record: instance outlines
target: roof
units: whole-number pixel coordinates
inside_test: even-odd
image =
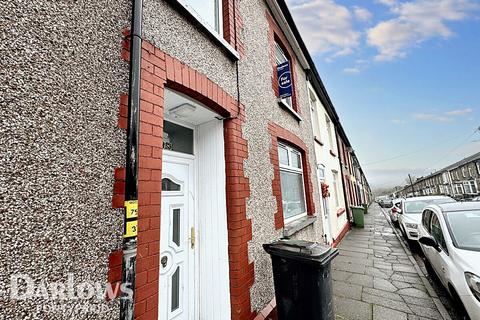
[[[461,160],[440,170],[441,171],[451,170],[461,166],[468,163],[476,160],[480,160],[480,152],[478,152]]]

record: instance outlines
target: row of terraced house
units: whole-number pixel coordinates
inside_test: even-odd
[[[394,196],[403,196],[446,195],[454,198],[458,200],[468,200],[480,195],[480,151],[431,174],[424,177],[421,177],[411,184],[406,186],[401,190],[397,191]]]
[[[337,245],[350,228],[351,206],[371,203],[371,191],[359,161],[284,0],[133,0],[93,0],[86,1],[7,1],[0,13],[7,17],[0,48],[2,54],[2,102],[5,106],[1,129],[1,193],[0,210],[9,228],[2,236],[0,283],[8,283],[12,275],[23,274],[38,282],[106,283],[118,285],[126,268],[135,280],[133,313],[136,319],[169,319],[247,320],[268,318],[276,308],[270,258],[261,245],[285,237]],[[131,306],[125,307],[115,297],[46,301],[39,296],[18,301],[1,297],[0,317],[43,319],[115,319],[120,312],[132,312]],[[44,308],[52,302],[68,308]]]

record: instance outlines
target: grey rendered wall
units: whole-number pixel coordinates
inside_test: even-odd
[[[277,210],[276,200],[273,196],[272,188],[273,170],[270,160],[271,137],[267,129],[268,121],[272,121],[303,139],[309,150],[309,161],[313,172],[310,173],[314,189],[314,203],[318,213],[320,209],[319,197],[315,170],[315,157],[313,147],[313,140],[307,91],[306,76],[301,67],[297,65],[296,83],[297,97],[303,120],[299,123],[292,115],[278,106],[277,99],[273,91],[271,82],[272,70],[268,37],[269,26],[265,14],[267,8],[264,1],[252,0],[243,0],[239,2],[241,15],[244,21],[243,36],[242,40],[246,48],[246,57],[241,61],[240,72],[242,95],[246,108],[247,121],[244,128],[244,132],[249,148],[249,157],[246,163],[246,175],[250,179],[251,197],[247,205],[248,216],[252,218],[253,228],[253,238],[249,246],[249,255],[255,266],[255,282],[251,290],[251,298],[253,310],[261,310],[274,296],[274,292],[270,258],[262,248],[262,244],[272,241],[281,237],[281,230],[275,231],[274,224],[274,215]],[[315,241],[321,241],[322,228],[320,217],[315,224],[294,235],[294,238],[299,238]]]
[[[246,122],[243,129],[244,135],[248,142],[249,157],[245,164],[246,168],[246,175],[250,180],[251,196],[247,204],[247,214],[253,224],[253,238],[249,246],[250,261],[254,261],[255,269],[255,282],[251,291],[251,299],[254,310],[261,310],[274,296],[270,257],[263,251],[262,244],[281,237],[281,230],[275,231],[274,224],[274,214],[276,210],[276,203],[272,193],[273,168],[270,162],[269,152],[271,143],[271,137],[267,130],[268,121],[272,121],[303,138],[309,149],[312,182],[314,186],[314,199],[317,211],[320,209],[318,189],[314,169],[315,165],[305,73],[297,67],[297,89],[299,105],[302,109],[303,121],[299,123],[289,114],[278,106],[271,84],[272,69],[269,58],[268,25],[265,15],[266,6],[262,0],[240,0],[238,4],[243,21],[242,41],[246,49],[245,55],[239,62],[241,102],[246,106]],[[163,0],[145,0],[143,33],[146,39],[162,50],[203,73],[218,84],[236,98],[236,84],[235,65],[218,46],[197,30],[195,26]],[[316,224],[294,235],[299,238],[321,241],[321,219]]]
[[[89,301],[47,302],[42,299],[19,301],[10,300],[7,290],[11,275],[22,273],[46,284],[59,281],[66,283],[68,274],[73,273],[75,285],[84,281],[97,282],[105,286],[109,252],[119,247],[121,242],[122,214],[111,207],[114,168],[123,165],[125,149],[125,133],[117,128],[119,94],[126,91],[128,66],[120,60],[121,30],[129,25],[130,0],[59,1],[55,0],[6,0],[0,6],[0,103],[1,109],[0,150],[0,319],[112,319],[118,316],[118,304],[95,299]],[[81,308],[92,307],[93,313]],[[55,310],[50,307],[59,305],[60,309]]]

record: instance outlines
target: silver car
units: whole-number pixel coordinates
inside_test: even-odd
[[[445,203],[456,202],[455,200],[449,197],[445,196],[423,196],[419,197],[415,197],[403,199],[401,202],[401,211],[397,213],[399,226],[405,238],[409,241],[418,241],[418,226],[421,222],[422,211],[423,211],[425,207],[431,204],[441,204]]]

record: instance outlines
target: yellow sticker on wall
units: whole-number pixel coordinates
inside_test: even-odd
[[[126,219],[138,218],[138,200],[130,200],[124,202],[124,205],[126,209]]]
[[[131,221],[126,221],[126,229],[125,233],[123,237],[126,238],[136,237],[137,236],[138,228],[138,220],[135,220]]]

